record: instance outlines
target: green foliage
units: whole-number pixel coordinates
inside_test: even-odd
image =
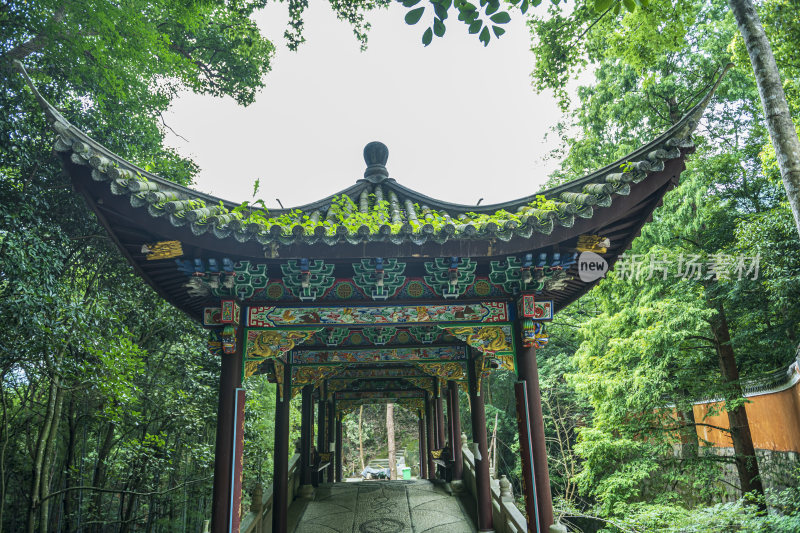
[[[679,505],[668,503],[638,503],[625,506],[624,517],[610,522],[601,531],[605,533],[657,531],[668,533],[715,533],[723,531],[735,533],[788,533],[800,530],[800,496],[796,487],[779,491],[768,491],[766,500],[773,512],[759,511],[750,498],[693,509],[688,509]]]
[[[568,488],[555,494],[620,526],[618,531],[723,531],[729,518],[731,531],[770,530],[758,524],[757,510],[745,504],[710,507],[725,491],[720,464],[723,460],[697,441],[696,425],[708,422],[693,417],[691,406],[698,399],[711,396],[726,399],[726,411],[742,405],[741,389],[721,379],[713,328],[721,308],[727,317],[737,365],[745,379],[791,362],[800,334],[800,316],[789,302],[799,299],[798,240],[762,120],[757,92],[748,68],[734,69],[722,83],[694,139],[697,146],[678,187],[665,196],[664,203],[627,253],[645,267],[643,277],[622,276],[623,262],[589,294],[558,315],[563,322],[539,361],[543,369],[552,360],[555,379],[542,384],[543,399],[559,390],[580,417],[572,439],[559,439],[573,446],[565,453],[550,446],[551,472],[572,460],[577,463],[571,481],[579,484],[580,494],[568,498]],[[616,160],[671,126],[706,92],[717,66],[726,62],[738,34],[725,2],[655,2],[620,17],[596,16],[593,5],[580,1],[569,14],[553,6],[549,18],[529,19],[538,40],[535,78],[538,88],[561,88],[570,76],[589,61],[595,63],[595,83],[577,90],[580,104],[558,128],[566,147],[563,166],[551,179],[552,184]],[[760,273],[756,280],[727,276],[686,279],[676,278],[678,262],[694,253],[703,258],[760,256]],[[668,277],[646,274],[651,261],[673,265]],[[788,37],[794,32],[792,23],[771,29]],[[568,428],[570,414],[552,418]],[[729,517],[714,522],[714,512]],[[780,12],[784,3],[767,4]],[[562,335],[572,341],[554,345]]]
[[[523,17],[531,6],[535,7],[541,4],[541,0],[507,0],[503,3],[499,0],[480,0],[479,5],[465,0],[429,0],[419,7],[421,0],[397,0],[409,10],[404,17],[407,24],[416,25],[427,14],[431,23],[423,33],[422,41],[425,47],[432,42],[432,36],[443,37],[446,30],[446,23],[451,11],[457,13],[457,19],[467,26],[469,34],[477,34],[480,42],[487,46],[491,40],[490,27],[496,38],[500,37],[506,32],[501,26],[511,21],[511,11],[518,10]],[[649,6],[649,0],[595,0],[594,11],[603,15],[609,12],[619,16],[623,7],[627,12],[634,13]],[[561,0],[551,0],[553,5],[558,6]],[[501,4],[506,4],[507,11],[501,10]]]
[[[197,170],[196,164],[163,147],[162,114],[181,90],[231,97],[243,105],[252,102],[270,68],[274,47],[257,29],[251,15],[266,4],[262,0],[226,3],[158,1],[111,4],[89,0],[62,2],[37,0],[10,3],[0,16],[0,108],[0,266],[0,398],[2,406],[0,465],[0,528],[10,531],[100,530],[199,530],[209,513],[220,362],[209,355],[202,330],[186,316],[167,305],[134,273],[65,177],[51,151],[53,136],[40,108],[10,61],[21,58],[43,95],[73,124],[141,167],[187,185]],[[364,12],[386,2],[331,2],[337,15],[353,24],[355,33],[365,42]],[[244,484],[249,487],[271,470],[269,464],[250,456]],[[249,432],[251,450],[270,450],[271,432]],[[256,413],[269,407],[269,386],[250,395]],[[249,205],[234,213],[239,219]],[[288,21],[298,27],[302,18]]]
[[[265,209],[254,209],[250,206],[263,205],[263,201],[259,200],[252,204],[246,201],[230,210],[220,203],[220,216],[231,215],[243,224],[259,224],[262,231],[268,231],[274,226],[280,228],[283,235],[291,235],[296,228],[301,228],[304,235],[314,235],[317,228],[322,228],[326,236],[336,235],[341,228],[351,235],[362,232],[369,234],[387,233],[396,235],[408,229],[412,232],[418,233],[424,229],[437,233],[451,224],[457,230],[461,225],[472,224],[479,228],[492,224],[502,227],[512,221],[521,224],[526,213],[522,211],[515,213],[502,210],[492,213],[465,213],[465,217],[454,220],[437,210],[427,210],[423,216],[421,206],[415,203],[414,208],[419,217],[417,220],[409,219],[407,223],[394,221],[391,212],[390,201],[376,201],[374,193],[370,195],[371,208],[364,213],[348,195],[337,195],[333,197],[327,216],[314,218],[297,209],[273,216]],[[545,212],[557,210],[556,201],[537,195],[526,207]],[[537,218],[542,213],[534,213]],[[399,212],[406,211],[398,207]]]

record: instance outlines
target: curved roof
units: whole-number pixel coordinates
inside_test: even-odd
[[[366,258],[407,258],[409,262],[440,257],[466,257],[478,260],[478,273],[488,268],[489,259],[518,254],[574,252],[580,235],[599,235],[611,241],[604,255],[611,264],[630,244],[666,192],[677,183],[686,155],[694,149],[691,136],[717,85],[676,124],[649,143],[608,166],[564,184],[503,203],[478,206],[461,205],[429,197],[395,182],[385,167],[389,151],[380,143],[369,143],[364,151],[367,168],[363,178],[339,193],[295,208],[276,210],[245,209],[236,204],[179,185],[142,169],[107,149],[68,121],[38,93],[20,63],[19,67],[56,133],[55,149],[78,191],[82,192],[120,248],[148,282],[173,303],[197,316],[201,307],[188,301],[180,278],[175,277],[174,261],[148,261],[146,245],[161,241],[180,241],[184,257],[228,257],[235,261],[263,261],[308,258],[344,262]],[[592,286],[573,279],[556,299],[563,306]]]

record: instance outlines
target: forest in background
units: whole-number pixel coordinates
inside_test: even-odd
[[[67,3],[32,1],[1,6],[0,123],[0,531],[197,531],[209,517],[219,362],[207,353],[204,330],[168,305],[137,278],[61,172],[42,113],[10,61],[22,58],[43,94],[74,124],[136,164],[183,184],[190,184],[197,166],[163,146],[162,114],[181,89],[232,97],[247,106],[267,80],[274,47],[248,17],[266,2],[128,2],[111,11],[106,4],[85,0]],[[685,257],[760,257],[759,279],[630,279],[612,273],[583,299],[560,311],[550,328],[550,344],[538,353],[556,508],[573,524],[613,531],[795,531],[800,529],[800,494],[797,488],[760,491],[753,461],[736,465],[740,485],[755,490],[747,499],[732,498],[721,473],[726,459],[708,453],[695,436],[691,402],[706,397],[724,398],[734,416],[743,409],[740,382],[723,363],[733,360],[742,380],[787,366],[795,357],[800,330],[800,245],[744,44],[726,1],[653,1],[597,19],[594,2],[550,6],[547,18],[527,14],[533,40],[531,66],[534,85],[541,90],[556,87],[589,62],[595,78],[569,102],[561,91],[565,120],[554,129],[564,148],[552,156],[564,161],[550,183],[566,181],[617,159],[667,129],[704,94],[721,65],[734,61],[695,135],[696,148],[678,187],[669,193],[630,251],[644,262]],[[800,116],[800,7],[797,0],[765,0],[757,5],[783,79],[792,117]],[[247,381],[245,490],[271,482],[274,385],[257,376]],[[498,468],[518,489],[520,472],[513,407],[513,375],[498,372],[487,382],[487,422],[498,420]],[[365,408],[362,435],[366,459],[385,456],[385,406]],[[365,12],[387,3],[367,1],[330,3],[366,44]],[[345,472],[359,471],[357,415],[345,419]],[[398,447],[415,452],[416,423],[408,413],[396,408]],[[302,11],[291,11],[286,39],[302,43]],[[299,407],[292,406],[292,442],[299,436]],[[664,416],[663,405],[674,405],[681,423]],[[468,408],[461,406],[463,431],[470,433]],[[684,437],[680,453],[674,453],[676,431]],[[581,514],[602,519],[581,522]]]

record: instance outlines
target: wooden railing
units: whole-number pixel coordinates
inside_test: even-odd
[[[258,489],[253,496],[253,501],[249,513],[244,516],[241,523],[240,533],[272,533],[273,489],[271,484],[260,495]],[[295,498],[299,488],[300,482],[299,454],[295,454],[289,461],[288,470],[288,505],[291,505]]]
[[[515,505],[511,485],[504,475],[499,479],[491,479],[490,483],[493,511],[494,530],[498,533],[525,533],[527,529],[527,524],[524,516]],[[467,444],[466,435],[462,435],[462,443],[465,443],[462,449],[463,463],[463,483],[472,496],[477,501],[477,493],[475,481],[475,458],[474,443]]]

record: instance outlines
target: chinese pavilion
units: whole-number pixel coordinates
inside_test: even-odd
[[[468,393],[476,460],[476,493],[479,531],[493,530],[482,378],[499,368],[517,373],[515,389],[528,531],[546,532],[554,521],[535,351],[547,343],[546,324],[556,312],[588,291],[597,281],[580,281],[580,253],[591,252],[611,265],[628,248],[669,189],[675,187],[693,146],[691,135],[711,97],[712,91],[668,131],[615,163],[566,184],[496,205],[460,205],[430,198],[389,178],[386,145],[371,141],[363,151],[367,166],[363,178],[337,194],[293,209],[251,210],[176,184],[133,165],[74,127],[27,80],[55,132],[55,151],[78,191],[139,275],[164,298],[209,329],[211,353],[221,358],[212,517],[213,532],[239,531],[244,412],[244,378],[265,372],[276,386],[273,532],[286,531],[289,442],[289,401],[297,394],[302,398],[301,476],[304,484],[313,484],[318,474],[311,461],[314,402],[317,406],[317,450],[331,462],[323,474],[329,482],[342,481],[342,416],[362,404],[393,402],[410,408],[419,415],[421,478],[434,477],[433,450],[452,449],[452,479],[461,478],[461,433],[458,396],[460,387]]]

